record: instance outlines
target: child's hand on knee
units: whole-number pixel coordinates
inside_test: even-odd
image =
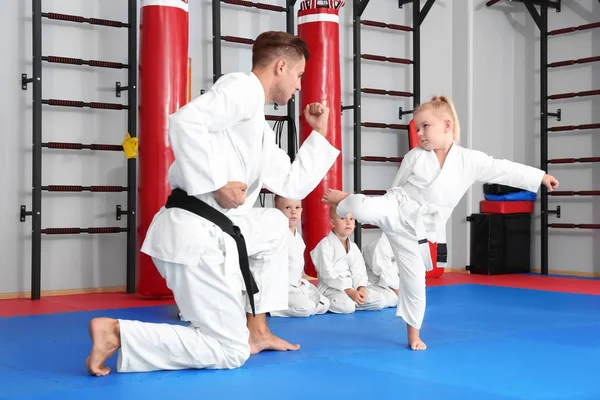
[[[351,288],[345,290],[346,293],[355,303],[360,304],[364,304],[364,302],[361,297],[360,293],[356,290]]]
[[[359,295],[362,302],[359,304],[364,304],[368,298],[368,295],[365,287],[364,286],[360,286],[357,291]]]

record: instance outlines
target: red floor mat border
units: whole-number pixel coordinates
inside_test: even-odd
[[[519,274],[497,275],[490,276],[461,273],[448,273],[437,279],[428,280],[428,286],[460,284],[475,284],[518,288],[559,292],[581,294],[600,295],[600,279],[595,279],[571,277],[562,277]]]
[[[12,299],[0,300],[0,317],[9,317],[83,311],[104,310],[120,308],[130,308],[169,305],[175,304],[173,299],[154,300],[142,298],[136,295],[130,295],[123,293],[97,293],[93,294],[87,294],[56,296],[45,297],[37,301],[26,299]],[[548,291],[594,295],[600,295],[600,279],[584,279],[565,277],[545,277],[533,275],[499,275],[489,276],[458,273],[446,273],[441,278],[428,279],[428,286],[435,286],[465,284],[476,284]]]

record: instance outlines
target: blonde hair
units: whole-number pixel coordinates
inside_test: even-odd
[[[334,220],[337,215],[337,205],[333,204],[331,204],[330,207],[330,219]]]
[[[433,96],[429,101],[422,104],[417,107],[412,115],[415,115],[419,112],[427,108],[432,108],[437,111],[442,111],[448,113],[452,118],[453,140],[458,144],[460,140],[460,126],[458,116],[455,108],[451,100],[446,96]]]

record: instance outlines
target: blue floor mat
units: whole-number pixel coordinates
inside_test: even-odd
[[[97,315],[156,322],[178,322],[175,307],[154,307],[5,318],[0,318],[0,399],[146,399],[212,398],[239,397],[246,399],[362,399],[393,396],[404,399],[600,399],[598,376],[600,353],[600,296],[583,295],[475,285],[428,287],[428,308],[422,336],[429,348],[424,353],[407,350],[405,326],[392,309],[375,312],[365,311],[349,315],[326,314],[305,319],[269,318],[273,333],[302,346],[299,352],[268,352],[254,356],[240,369],[228,371],[192,370],[126,374],[115,373],[116,355],[107,364],[114,369],[109,376],[101,378],[88,377],[83,364],[91,346],[87,330],[89,320]]]

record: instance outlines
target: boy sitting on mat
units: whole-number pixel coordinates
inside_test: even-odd
[[[385,307],[396,307],[398,301],[399,285],[399,271],[389,240],[385,234],[381,233],[380,237],[376,239],[363,248],[363,257],[365,261],[369,283],[373,284],[372,289],[380,293],[385,298]]]
[[[310,254],[319,278],[318,290],[330,301],[330,312],[346,314],[352,313],[356,310],[379,310],[385,307],[385,299],[381,294],[373,290],[369,283],[364,260],[358,246],[348,238],[355,230],[355,221],[351,213],[341,217],[336,214],[336,206],[332,205],[330,211],[330,222],[332,229],[328,235],[320,241]]]
[[[315,286],[302,277],[304,270],[304,256],[305,244],[300,233],[296,229],[302,214],[302,205],[301,201],[287,199],[275,194],[274,201],[275,207],[281,211],[289,220],[289,300],[288,309],[270,312],[271,317],[307,317],[317,314],[323,314],[327,312],[329,308],[329,301],[325,296],[321,295]]]

